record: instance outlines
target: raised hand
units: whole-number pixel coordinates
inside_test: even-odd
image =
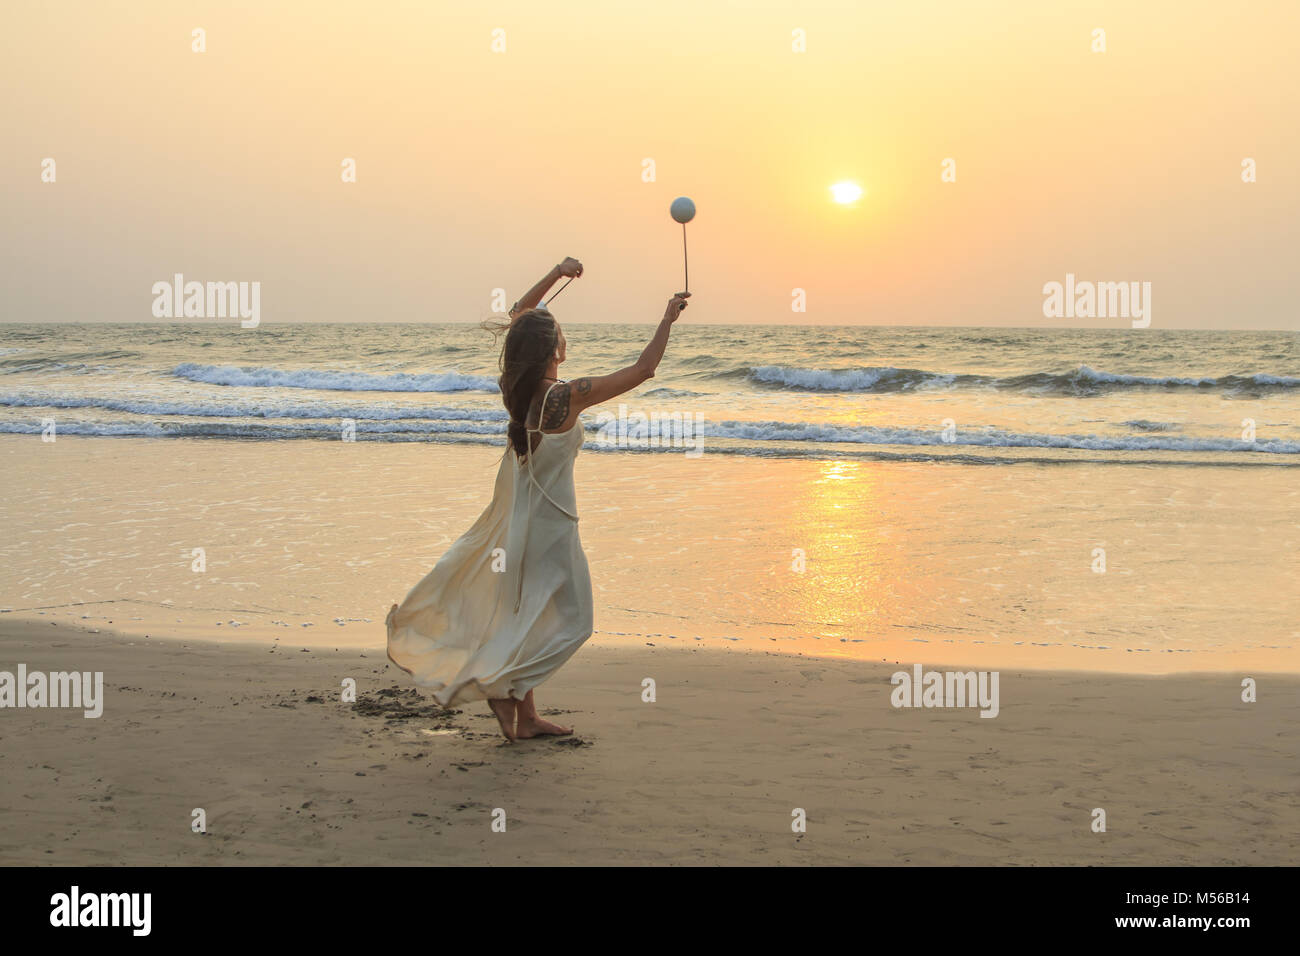
[[[687,306],[686,298],[690,296],[689,291],[676,294],[670,299],[664,315],[665,320],[671,322],[675,322],[679,315]]]

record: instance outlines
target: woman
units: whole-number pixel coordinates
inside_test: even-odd
[[[445,707],[486,698],[507,741],[573,732],[538,716],[533,689],[552,675],[593,633],[593,598],[587,562],[578,536],[572,465],[583,439],[580,412],[629,391],[653,376],[665,350],[671,327],[686,306],[687,292],[673,296],[653,338],[634,364],[608,375],[559,382],[558,366],[566,360],[566,339],[552,314],[537,304],[560,276],[581,276],[582,264],[567,257],[515,304],[506,325],[499,383],[509,417],[507,449],[498,471],[493,499],[481,516],[388,616],[388,657]]]

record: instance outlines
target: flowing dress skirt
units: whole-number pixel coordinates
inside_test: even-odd
[[[589,638],[593,630],[593,597],[588,565],[578,536],[573,465],[584,434],[580,421],[565,432],[544,434],[525,465],[508,448],[498,471],[493,499],[477,521],[387,615],[388,657],[445,707],[485,698],[521,698],[547,679]]]

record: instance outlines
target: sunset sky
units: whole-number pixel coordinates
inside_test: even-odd
[[[1294,303],[1300,183],[1300,3],[1056,3],[679,2],[631,3],[262,2],[21,4],[8,9],[2,45],[0,275],[4,321],[151,321],[152,285],[178,272],[195,281],[260,281],[263,321],[476,321],[488,315],[495,286],[515,297],[565,254],[583,259],[587,273],[555,303],[562,321],[652,322],[682,282],[681,231],[667,213],[674,196],[691,195],[699,211],[689,228],[693,301],[687,322],[1127,327],[1127,321],[1044,319],[1042,285],[1065,279],[1151,282],[1153,328],[1300,328]],[[838,206],[829,187],[845,180],[862,186],[863,199]],[[791,312],[792,289],[806,289],[808,312]],[[356,159],[357,183],[341,182],[342,160]],[[1258,182],[1242,183],[1242,159],[1256,160]],[[206,53],[191,52],[193,29],[206,30]],[[793,30],[806,30],[807,53],[792,52]],[[41,182],[43,159],[55,159],[57,181]],[[1106,52],[1092,53],[1094,28],[1105,29]],[[955,160],[956,182],[940,181],[944,159]],[[656,182],[642,182],[645,158],[655,161]],[[505,53],[491,49],[496,28],[504,31]]]

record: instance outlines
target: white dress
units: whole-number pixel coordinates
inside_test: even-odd
[[[547,680],[593,633],[593,597],[588,565],[578,535],[573,466],[584,437],[581,420],[562,433],[542,433],[538,444],[522,463],[508,446],[500,466],[491,503],[472,526],[387,616],[388,657],[445,707],[484,698],[523,698],[528,691]]]

